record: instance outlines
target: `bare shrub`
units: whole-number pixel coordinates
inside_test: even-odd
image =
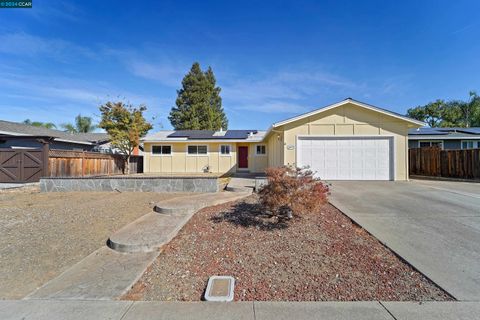
[[[312,171],[299,168],[285,167],[268,168],[266,172],[268,183],[259,192],[260,202],[263,207],[273,215],[279,217],[279,219],[286,218],[290,219],[294,216],[298,216],[306,212],[316,211],[328,201],[329,189],[327,185],[321,182],[320,179],[314,177]]]

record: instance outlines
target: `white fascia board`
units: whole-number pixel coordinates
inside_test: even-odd
[[[153,138],[144,137],[146,138],[141,138],[140,141],[145,142],[183,142],[181,141],[185,142],[190,141],[186,138],[167,138],[169,139],[161,138],[157,138],[151,137]]]
[[[0,131],[0,134],[12,135],[21,136],[29,136],[34,137],[34,135],[22,133],[13,132],[5,131]]]
[[[452,136],[444,135],[446,136],[440,135],[413,135],[408,137],[409,140],[480,140],[480,135],[478,136]]]
[[[77,141],[73,140],[61,139],[55,138],[54,141],[63,142],[79,144],[92,145],[96,145],[96,143],[89,142],[83,141]]]
[[[403,116],[397,114],[389,111],[351,99],[346,99],[337,103],[329,105],[325,107],[318,109],[312,111],[307,113],[278,122],[273,124],[272,127],[277,127],[299,120],[315,115],[346,104],[349,103],[374,111],[382,113],[390,116],[396,118],[421,126],[427,125],[423,122]]]
[[[90,145],[95,145],[95,143],[83,141],[68,140],[66,139],[54,138],[54,141],[62,142],[79,144]],[[14,135],[19,136],[30,137],[34,138],[38,135],[24,134],[26,133],[19,133],[4,131],[0,131],[0,134]]]
[[[234,142],[235,143],[246,143],[253,142],[257,143],[263,141],[263,137],[262,139],[249,140],[245,140],[223,139],[217,139],[197,140],[199,139],[191,140],[162,140],[158,139],[154,140],[155,139],[149,140],[141,140],[145,143],[175,143],[182,142],[191,144],[200,143],[224,143],[226,144]]]

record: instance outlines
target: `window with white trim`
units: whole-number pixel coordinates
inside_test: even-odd
[[[256,155],[266,155],[266,145],[256,145]]]
[[[432,147],[438,147],[442,149],[443,149],[443,141],[419,141],[419,145],[418,143],[419,148]]]
[[[462,140],[461,145],[461,149],[473,149],[480,148],[480,140]]]
[[[226,156],[231,154],[231,146],[229,145],[221,145],[220,148],[220,153],[221,155],[225,155]]]
[[[170,145],[155,145],[153,146],[152,147],[152,154],[155,155],[171,155],[172,149]]]
[[[189,155],[206,155],[207,153],[207,146],[205,145],[189,145],[187,149],[188,156]]]

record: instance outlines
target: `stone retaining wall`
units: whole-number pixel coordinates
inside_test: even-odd
[[[216,192],[219,190],[217,177],[107,177],[63,178],[54,177],[50,178],[40,178],[40,188],[41,192],[60,192],[83,191],[109,191],[132,192]]]

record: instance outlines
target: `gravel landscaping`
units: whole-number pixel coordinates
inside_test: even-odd
[[[59,193],[39,193],[37,188],[28,188],[0,191],[0,299],[15,299],[23,297],[62,272],[92,252],[104,245],[109,236],[118,229],[152,210],[154,202],[188,194],[162,193],[129,193],[85,192]]]
[[[196,214],[170,243],[165,246],[162,253],[127,295],[122,298],[128,300],[166,300],[195,301],[201,300],[209,277],[213,275],[232,275],[236,280],[235,301],[268,300],[296,300],[300,301],[319,300],[327,301],[340,300],[344,301],[361,300],[453,300],[447,294],[400,259],[364,230],[354,224],[332,205],[326,205],[318,212],[307,214],[288,223],[278,222],[264,215],[258,207],[255,194],[244,201],[230,203],[204,209]]]

